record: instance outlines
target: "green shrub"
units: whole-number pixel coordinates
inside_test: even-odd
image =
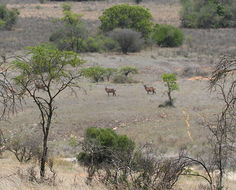
[[[110,38],[103,35],[89,36],[88,37],[88,32],[87,27],[86,27],[84,22],[81,20],[81,16],[70,11],[70,5],[66,4],[63,4],[64,16],[59,22],[63,25],[56,32],[52,33],[52,34],[49,39],[58,49],[63,50],[71,50],[77,52],[95,52],[114,51],[119,49],[119,44],[115,41]]]
[[[111,76],[118,71],[116,70],[118,69],[112,68],[106,68],[105,70],[104,77],[106,77],[107,81],[110,81]]]
[[[236,25],[236,2],[233,0],[219,1],[221,0],[181,0],[182,7],[181,16],[182,26],[190,28],[210,28],[231,27],[235,27]]]
[[[16,24],[17,18],[19,14],[18,10],[16,9],[10,9],[12,10],[8,9],[5,5],[1,5],[0,3],[0,29],[5,29],[9,30],[14,26],[12,25]]]
[[[112,39],[116,41],[117,41],[120,46],[121,50],[124,54],[127,54],[129,52],[136,52],[140,51],[144,43],[144,41],[142,38],[142,37],[141,33],[134,31],[130,29],[122,29],[118,28],[114,30],[109,34]]]
[[[127,28],[135,30],[139,32],[146,38],[150,33],[152,29],[152,25],[153,25],[151,20],[152,16],[149,10],[143,7],[139,6],[134,6],[126,4],[119,4],[121,5],[116,5],[110,8],[106,9],[103,13],[99,18],[101,22],[101,29],[105,32],[111,31],[115,29],[116,28]]]
[[[133,151],[135,147],[135,143],[125,135],[120,135],[116,133],[111,129],[99,128],[88,128],[86,131],[83,146],[83,152],[80,153],[77,157],[78,161],[86,165],[91,164],[97,165],[97,166],[103,163],[109,164],[109,162],[112,158],[112,157],[115,153],[119,152],[119,154],[126,154],[127,152],[131,152]],[[92,150],[97,150],[95,151],[90,151]],[[92,163],[90,162],[93,161]]]
[[[114,51],[119,49],[119,44],[114,40],[108,37],[102,35],[98,35],[94,37],[91,36],[84,40],[83,45],[83,46],[77,48],[81,51],[79,52],[99,52]]]
[[[81,74],[87,78],[91,78],[93,80],[91,81],[97,82],[102,81],[105,79],[103,78],[106,72],[106,69],[102,67],[98,66],[93,66],[91,67],[82,69],[81,72]]]
[[[130,76],[128,75],[131,74],[137,74],[138,73],[138,69],[136,67],[128,66],[123,66],[125,67],[121,67],[119,70],[120,73],[126,77]]]
[[[84,24],[81,19],[81,16],[77,14],[70,11],[63,11],[64,15],[64,17],[60,19],[62,26],[59,30],[55,32],[51,35],[49,40],[54,43],[57,47],[58,49],[63,50],[69,50],[77,52],[80,52],[80,49],[83,48],[84,44],[84,39],[88,38],[88,33],[86,28]]]
[[[184,35],[182,31],[180,29],[170,25],[161,24],[157,24],[154,28],[152,36],[153,41],[160,46],[165,47],[176,47],[182,45],[184,39]]]

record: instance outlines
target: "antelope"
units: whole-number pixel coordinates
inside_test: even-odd
[[[153,93],[151,94],[156,94],[155,88],[153,87],[147,87],[145,84],[144,87],[147,93],[148,95],[150,91],[151,92]]]
[[[116,96],[116,90],[115,89],[107,88],[106,86],[105,90],[107,93],[109,97],[110,92],[111,94],[112,92],[113,96]]]

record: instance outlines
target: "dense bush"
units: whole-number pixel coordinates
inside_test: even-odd
[[[82,144],[83,151],[77,157],[78,161],[82,164],[87,167],[87,171],[88,175],[87,179],[89,184],[95,176],[99,176],[98,179],[103,183],[109,187],[109,189],[136,190],[143,190],[172,189],[183,172],[186,165],[185,160],[180,157],[174,158],[161,158],[156,155],[154,150],[148,145],[141,147],[137,147],[134,142],[124,135],[119,135],[110,129],[94,128],[89,128],[86,132],[84,140]]]
[[[225,1],[217,0],[181,0],[182,8],[181,14],[182,26],[192,28],[209,28],[230,27],[235,27],[236,25],[236,1],[234,0],[223,0]]]
[[[119,46],[119,44],[115,41],[110,38],[103,35],[90,36],[88,35],[88,31],[86,27],[84,22],[81,20],[81,16],[70,11],[70,5],[68,4],[63,4],[64,16],[60,21],[62,25],[60,29],[51,35],[49,40],[55,44],[58,49],[63,50],[71,50],[77,52],[100,52],[118,50]]]
[[[85,68],[81,70],[81,74],[87,78],[91,78],[93,82],[94,81],[95,82],[104,81],[104,76],[106,72],[106,69],[100,66],[94,66],[86,68]]]
[[[87,31],[84,24],[81,19],[81,16],[77,14],[72,12],[73,11],[64,10],[64,16],[60,21],[62,25],[62,27],[51,35],[49,40],[54,43],[57,47],[58,49],[63,50],[71,50],[76,52],[80,51],[79,47],[83,47],[83,42],[87,37]]]
[[[0,3],[0,29],[5,29],[10,30],[16,22],[17,20],[17,18],[19,14],[18,10],[16,9],[9,10],[5,5],[1,5]]]
[[[121,51],[126,54],[129,52],[136,52],[140,51],[144,43],[144,41],[142,38],[142,37],[141,33],[134,31],[130,29],[123,29],[117,28],[119,29],[116,29],[111,32],[110,31],[110,36],[113,40],[117,41],[120,46]]]
[[[184,39],[184,35],[182,31],[180,29],[170,25],[161,24],[157,24],[154,28],[153,31],[152,38],[154,42],[160,46],[165,47],[176,47],[182,45]]]
[[[126,154],[129,152],[134,150],[135,146],[134,142],[125,135],[119,135],[112,130],[113,129],[97,128],[88,128],[85,134],[85,138],[83,146],[83,152],[80,153],[77,157],[78,161],[86,165],[94,164],[97,167],[103,163],[105,164],[109,164],[112,158],[112,154],[118,152],[122,154]],[[93,151],[92,149],[96,150],[97,151]]]
[[[145,37],[147,37],[150,33],[152,29],[152,20],[151,22],[152,17],[151,14],[148,9],[145,8],[140,6],[134,6],[126,4],[122,4],[120,5],[116,5],[110,8],[106,9],[103,13],[99,18],[101,22],[101,29],[105,32],[111,31],[115,29],[116,28],[129,28],[135,30],[139,32]]]
[[[93,37],[91,36],[84,40],[83,45],[83,46],[77,48],[81,51],[79,52],[99,52],[114,51],[119,49],[119,44],[114,40],[109,37],[107,37],[103,35],[98,35]]]

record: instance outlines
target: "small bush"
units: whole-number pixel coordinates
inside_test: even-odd
[[[236,2],[233,0],[222,1],[216,0],[181,0],[182,7],[181,16],[182,26],[190,28],[206,28],[235,27],[236,25],[236,11],[235,13],[236,6]]]
[[[160,24],[162,25],[157,24],[154,28],[152,36],[153,41],[159,45],[159,46],[166,47],[176,47],[182,45],[184,39],[184,35],[182,31],[180,29],[170,25]]]
[[[7,139],[5,143],[6,149],[7,150],[13,153],[19,162],[27,162],[34,158],[34,159],[38,159],[41,153],[40,145],[41,141],[41,136],[36,128],[30,126],[30,130],[29,128],[22,128],[11,133]]]
[[[117,71],[117,69],[113,68],[106,68],[104,75],[105,78],[106,76],[107,81],[110,81],[111,76],[115,74],[114,73],[118,72]]]
[[[63,11],[64,15],[65,16],[59,20],[61,21],[59,21],[62,25],[62,27],[51,35],[49,40],[54,43],[57,47],[58,49],[63,50],[69,50],[77,52],[80,52],[80,49],[83,48],[84,44],[84,38],[85,40],[88,36],[87,28],[86,28],[84,23],[81,19],[81,15],[71,12],[73,11],[67,11],[68,7],[64,8],[65,10]]]
[[[115,75],[113,78],[112,82],[115,83],[119,84],[132,83],[136,83],[137,81],[129,77],[127,77],[123,75]]]
[[[130,76],[128,75],[131,74],[137,74],[138,73],[138,69],[136,67],[128,66],[123,66],[125,67],[121,67],[119,70],[120,73],[126,77]]]
[[[0,29],[5,29],[9,30],[14,26],[12,25],[16,24],[17,18],[19,14],[18,10],[16,9],[9,10],[5,5],[1,5],[0,3]]]
[[[140,51],[144,43],[144,41],[142,38],[141,34],[138,32],[134,31],[130,29],[115,29],[110,33],[110,37],[114,40],[117,41],[120,46],[121,50],[124,54],[127,54],[129,52],[136,52]]]
[[[114,51],[119,49],[119,44],[114,40],[108,37],[102,35],[98,35],[94,37],[89,37],[83,41],[83,46],[77,48],[81,51],[79,52],[101,52]]]
[[[99,18],[101,22],[101,27],[102,31],[107,32],[114,30],[116,28],[127,28],[132,29],[139,32],[146,38],[147,38],[152,30],[152,25],[153,25],[151,20],[152,16],[149,10],[143,7],[139,6],[134,6],[126,4],[119,4],[121,5],[116,5],[110,8],[106,9],[103,13]]]
[[[103,163],[110,164],[110,159],[111,161],[112,157],[111,153],[119,152],[121,154],[125,154],[128,152],[133,151],[135,147],[135,143],[125,135],[119,135],[112,130],[113,129],[97,128],[88,128],[85,134],[85,138],[83,146],[83,152],[80,153],[77,157],[78,161],[86,165],[94,164],[94,165],[98,166]],[[97,150],[95,151],[91,151],[92,149]]]
[[[85,68],[81,70],[81,74],[87,78],[91,78],[93,82],[94,81],[95,82],[104,81],[104,74],[106,73],[106,69],[102,67],[98,66],[92,66],[94,67]]]

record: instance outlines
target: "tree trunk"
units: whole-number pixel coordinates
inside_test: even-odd
[[[173,100],[171,96],[171,93],[170,88],[167,93],[168,95],[169,101],[169,105],[172,106],[173,106]]]
[[[48,145],[47,147],[48,142],[49,128],[50,130],[52,115],[52,111],[50,108],[50,113],[47,120],[47,124],[46,126],[44,135],[43,140],[43,150],[41,159],[40,168],[40,177],[43,178],[45,177],[45,166],[47,161],[48,149]]]
[[[41,159],[40,168],[40,177],[43,178],[44,178],[45,174],[45,167],[47,159],[47,154],[48,148],[47,146],[48,136],[47,132],[46,132],[43,139],[43,150]]]

